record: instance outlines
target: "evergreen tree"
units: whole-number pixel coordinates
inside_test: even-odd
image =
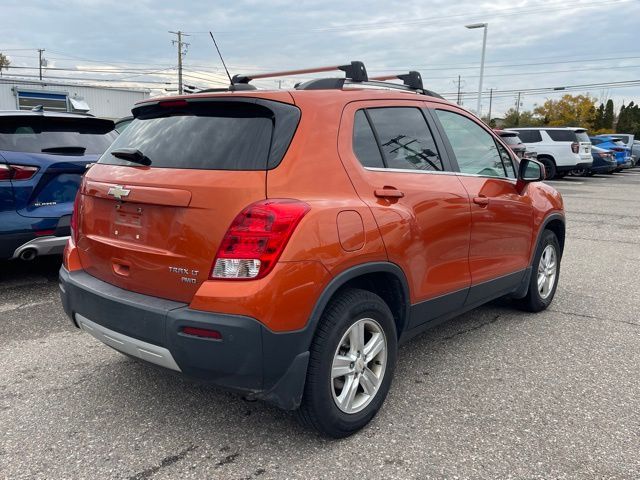
[[[603,128],[609,129],[613,129],[614,119],[614,106],[613,102],[610,98],[606,104],[605,110],[603,118]]]
[[[594,130],[599,130],[604,128],[604,117],[605,107],[603,103],[601,103],[596,112],[596,116],[594,122]]]

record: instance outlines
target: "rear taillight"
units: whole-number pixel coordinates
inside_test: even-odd
[[[210,277],[212,279],[256,279],[264,277],[272,270],[299,222],[310,209],[309,205],[301,201],[286,199],[272,199],[257,202],[247,207],[236,217],[227,231],[216,255]]]
[[[76,195],[74,202],[73,210],[70,223],[71,237],[74,243],[77,244],[78,238],[79,211],[79,203],[81,194],[79,191]]]
[[[7,164],[0,164],[0,181],[7,180],[27,180],[33,177],[39,169],[38,167],[13,164],[5,165]]]
[[[574,142],[574,143],[571,144],[571,148],[573,153],[579,153],[579,143]]]
[[[624,152],[625,150],[624,148],[620,147],[613,147],[613,150],[617,152]]]

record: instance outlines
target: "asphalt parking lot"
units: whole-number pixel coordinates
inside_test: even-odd
[[[522,314],[501,301],[475,310],[419,337],[402,348],[394,385],[382,411],[364,431],[342,441],[325,440],[300,428],[291,414],[186,380],[171,373],[130,360],[73,328],[59,305],[57,281],[58,259],[0,265],[0,478],[245,479],[390,478],[640,478],[640,169],[616,175],[566,179],[552,182],[564,195],[568,219],[566,247],[557,295],[550,309],[540,314]]]

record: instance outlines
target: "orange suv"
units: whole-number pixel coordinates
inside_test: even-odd
[[[501,296],[508,296],[529,311],[541,311],[553,301],[566,232],[561,194],[542,182],[545,169],[533,159],[517,159],[499,137],[469,112],[424,89],[418,72],[397,76],[404,84],[369,78],[362,62],[337,67],[347,77],[310,80],[291,90],[257,91],[249,82],[256,77],[235,76],[229,90],[142,101],[133,108],[134,120],[85,176],[75,203],[72,231],[60,273],[61,301],[75,325],[123,353],[297,412],[303,423],[331,437],[345,437],[367,424],[381,407],[391,385],[399,344],[434,325]]]

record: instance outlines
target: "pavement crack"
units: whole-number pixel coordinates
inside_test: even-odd
[[[583,318],[593,319],[600,320],[629,325],[636,327],[640,327],[640,324],[628,321],[611,319],[612,318],[601,317],[592,315],[582,314],[553,309],[548,309],[548,311],[561,314]]]
[[[235,462],[235,459],[241,454],[237,452],[226,456],[216,463],[216,468],[219,468],[227,464],[229,464]]]
[[[149,478],[162,469],[172,465],[176,463],[185,458],[186,455],[198,447],[191,445],[190,446],[176,454],[163,458],[159,464],[137,473],[134,475],[129,477],[129,480],[141,480]]]
[[[499,320],[502,315],[496,315],[493,319],[475,326],[459,331],[451,335],[443,337],[441,340],[444,341],[450,340],[456,337],[482,328],[486,326],[494,323]]]

